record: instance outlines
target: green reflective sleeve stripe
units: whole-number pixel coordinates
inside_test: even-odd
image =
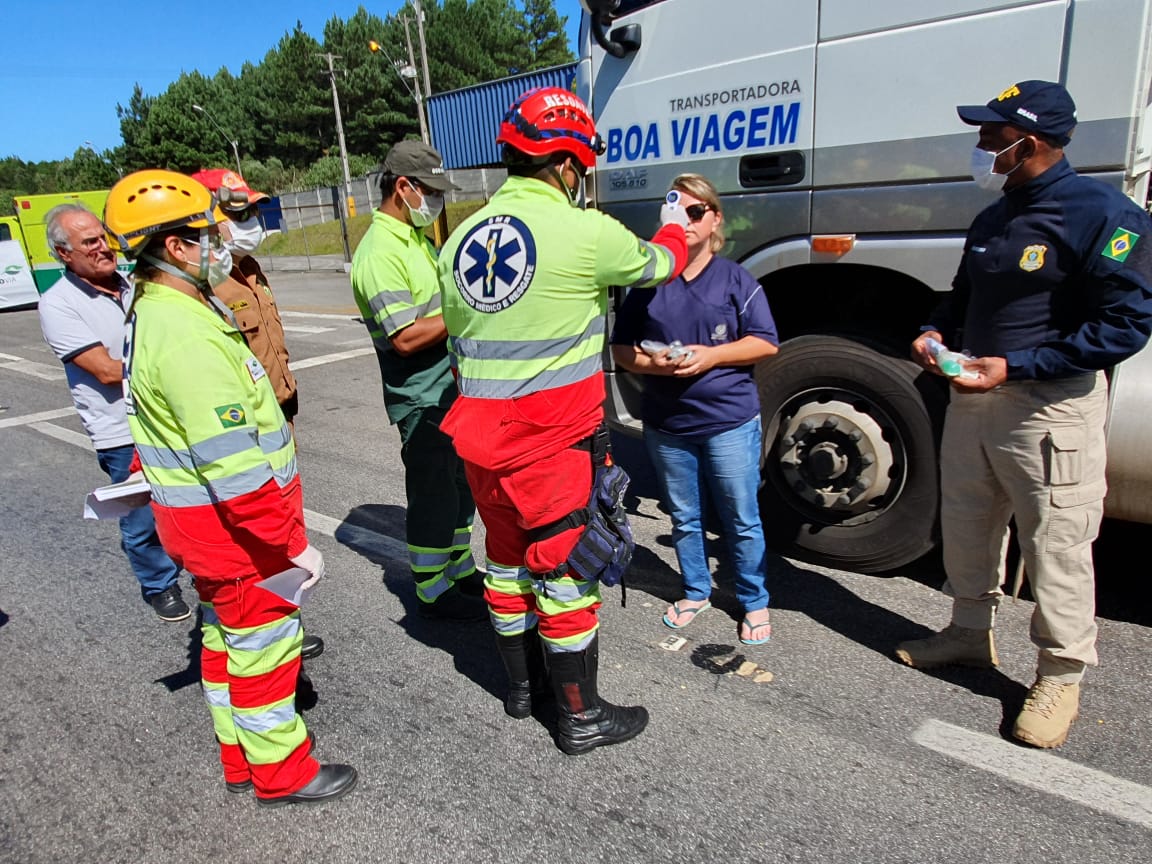
[[[601,228],[597,244],[596,273],[597,284],[604,286],[614,285],[648,287],[659,284],[667,280],[673,271],[674,263],[671,255],[661,247],[639,238],[619,222],[603,214],[598,214],[601,218]]]
[[[640,278],[629,286],[641,288],[654,287],[666,281],[674,268],[674,259],[670,252],[662,246],[643,240],[641,244],[649,249],[650,257]]]

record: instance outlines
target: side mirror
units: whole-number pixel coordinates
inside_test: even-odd
[[[616,58],[621,58],[638,50],[641,44],[641,33],[639,24],[630,24],[613,30],[609,36],[605,32],[605,28],[610,22],[610,16],[618,7],[621,0],[580,0],[581,4],[587,12],[589,16],[591,34],[599,46],[607,53]]]

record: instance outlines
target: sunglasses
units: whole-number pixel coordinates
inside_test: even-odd
[[[693,204],[684,208],[686,214],[691,222],[699,222],[709,210],[714,209],[706,204]]]

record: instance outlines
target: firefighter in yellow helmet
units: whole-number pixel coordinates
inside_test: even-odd
[[[261,804],[311,803],[337,797],[354,787],[357,773],[350,765],[321,765],[313,758],[308,733],[294,706],[302,637],[299,607],[255,583],[295,565],[309,572],[312,584],[324,574],[323,556],[307,541],[293,440],[266,374],[212,291],[212,285],[228,277],[216,256],[220,246],[215,199],[203,185],[180,173],[151,169],[124,177],[109,193],[103,218],[114,248],[136,261],[135,292],[126,331],[125,382],[129,425],[150,487],[159,536],[174,561],[194,575],[203,610],[202,684],[212,714],[228,791],[240,793],[252,788]]]

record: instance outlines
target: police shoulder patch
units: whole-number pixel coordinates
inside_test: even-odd
[[[238,403],[233,403],[216,407],[214,411],[223,428],[232,428],[244,425],[245,419],[245,413],[242,406]]]
[[[1139,239],[1140,235],[1121,227],[1117,228],[1109,241],[1101,252],[1102,256],[1121,263],[1125,261]]]
[[[503,215],[488,218],[475,226],[459,242],[452,265],[453,280],[463,300],[475,310],[488,313],[501,311],[516,303],[529,288],[536,269],[536,247],[534,237],[525,223],[516,217]]]

